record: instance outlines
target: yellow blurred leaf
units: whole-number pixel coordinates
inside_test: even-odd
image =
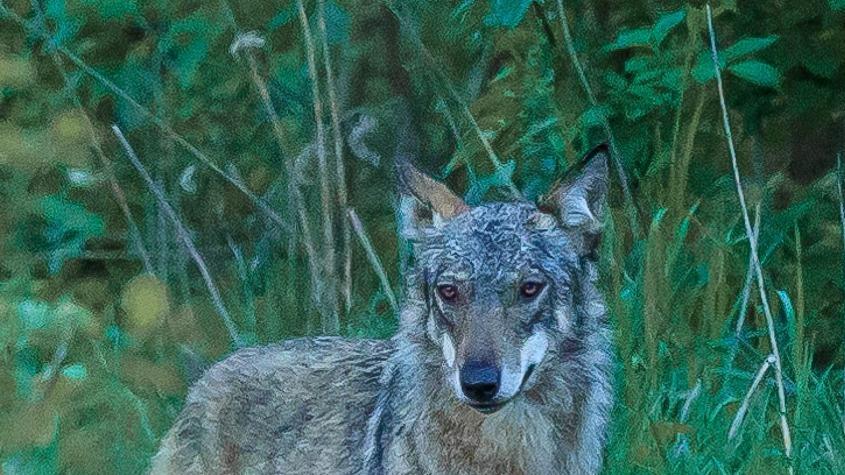
[[[687,424],[683,424],[671,422],[656,422],[652,424],[652,428],[654,435],[661,445],[665,446],[673,442],[677,434],[686,434],[690,436],[694,435],[695,431],[693,427]]]
[[[167,287],[153,275],[147,274],[142,274],[132,279],[124,288],[121,299],[121,306],[126,316],[124,323],[129,330],[144,334],[158,323],[170,310],[170,302]]]
[[[142,388],[147,388],[154,387],[159,392],[165,394],[181,394],[184,389],[184,384],[178,371],[174,365],[170,364],[157,364],[144,358],[133,356],[126,356],[121,361],[121,374],[128,382],[134,386]]]
[[[0,420],[0,427],[11,427],[15,429],[0,431],[0,447],[11,451],[24,449],[33,446],[45,446],[51,442],[57,429],[58,420],[55,409],[49,404],[32,404],[25,402],[20,402]]]
[[[18,57],[0,56],[0,87],[20,87],[29,85],[33,83],[35,79],[35,70],[27,59]]]
[[[64,111],[54,119],[52,124],[54,136],[59,143],[72,142],[78,142],[87,140],[86,127],[83,116],[79,113],[72,111]]]
[[[46,164],[62,163],[77,166],[88,166],[90,161],[90,154],[86,140],[69,141],[60,139],[53,130],[37,128],[21,128],[10,123],[0,122],[0,164],[10,164],[25,170],[34,170]],[[71,126],[67,126],[69,130]]]

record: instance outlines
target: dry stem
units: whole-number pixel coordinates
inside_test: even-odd
[[[213,280],[204,260],[191,239],[189,232],[167,200],[165,194],[154,181],[135,153],[131,146],[117,125],[112,125],[112,130],[122,145],[130,161],[146,183],[173,224],[177,234],[198,268],[211,296],[213,304],[220,315],[235,346],[239,348],[243,346],[243,342],[231,317],[225,306],[218,289]]]
[[[336,96],[330,50],[328,43],[325,19],[325,0],[318,0],[317,17],[326,75],[326,85],[329,99],[336,167],[338,205],[341,210],[346,210],[348,202],[345,167],[343,157],[343,145],[339,114],[339,104]],[[343,271],[342,282],[342,294],[344,298],[345,310],[348,314],[351,308],[351,259],[352,255],[351,246],[351,237],[349,225],[345,219],[340,220],[342,236]]]
[[[774,326],[774,322],[768,301],[762,269],[757,250],[757,240],[753,231],[743,190],[733,138],[725,99],[721,73],[718,61],[718,52],[716,46],[716,40],[711,8],[709,3],[706,7],[712,61],[714,66],[722,114],[723,124],[728,146],[734,178],[752,258],[762,305],[767,323],[769,339],[774,359],[775,372],[778,391],[780,421],[785,455],[790,465],[789,472],[793,472],[791,457],[792,451],[791,433],[786,416],[786,400],[783,379],[783,369]]]
[[[325,146],[325,134],[322,119],[322,101],[320,96],[319,79],[316,64],[316,56],[314,42],[304,5],[302,0],[296,0],[301,27],[303,32],[309,75],[311,81],[316,133],[316,151],[319,173],[321,206],[322,210],[324,267],[324,280],[328,285],[326,294],[329,311],[322,323],[323,332],[329,334],[337,334],[339,330],[339,310],[337,306],[337,297],[334,282],[336,276],[335,257],[332,216],[332,198]]]
[[[731,424],[728,435],[728,440],[732,440],[736,435],[739,428],[743,421],[752,397],[768,369],[773,363],[775,359],[773,355],[769,354],[761,366],[758,370],[752,383],[748,390],[744,399]]]
[[[349,218],[362,246],[363,247],[372,266],[378,277],[383,290],[392,308],[395,312],[399,311],[396,298],[380,260],[374,249],[373,245],[368,237],[364,228],[354,209],[350,208],[347,211]]]

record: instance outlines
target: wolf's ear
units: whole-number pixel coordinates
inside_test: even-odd
[[[399,184],[400,200],[400,231],[404,237],[412,239],[417,236],[420,229],[427,226],[439,226],[443,223],[468,210],[469,208],[460,197],[450,191],[446,186],[423,173],[409,163],[400,161],[397,165],[397,175]]]
[[[582,254],[594,254],[602,230],[606,197],[608,189],[608,168],[609,150],[605,143],[589,151],[574,172],[569,174],[553,187],[552,191],[541,200],[540,207],[551,211],[558,216],[563,227],[575,240],[581,248]]]

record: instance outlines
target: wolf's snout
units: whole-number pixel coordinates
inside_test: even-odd
[[[465,396],[474,402],[479,403],[487,403],[493,400],[498,392],[500,384],[500,373],[499,369],[492,365],[485,363],[472,361],[467,363],[460,369],[460,381],[462,390]]]

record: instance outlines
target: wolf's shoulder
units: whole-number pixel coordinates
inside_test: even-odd
[[[161,451],[154,461],[154,473],[203,473],[214,467],[231,467],[234,472],[285,467],[285,473],[352,473],[361,456],[353,449],[362,443],[367,418],[375,403],[384,362],[392,355],[393,344],[389,341],[348,339],[332,337],[291,340],[276,344],[239,350],[209,368],[191,388],[182,412],[163,443]]]

